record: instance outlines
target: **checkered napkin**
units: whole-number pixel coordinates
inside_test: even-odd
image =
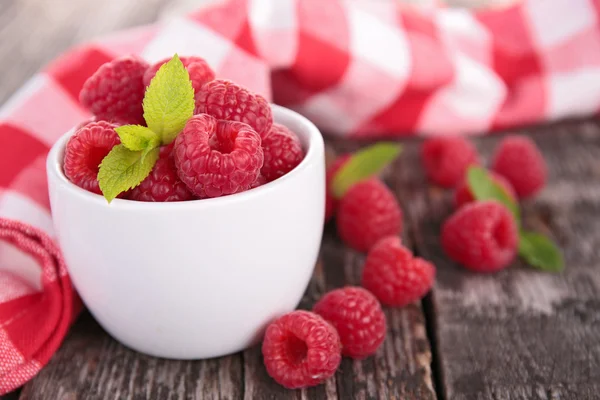
[[[90,116],[77,102],[82,83],[105,61],[135,52],[152,62],[174,54],[204,56],[220,77],[237,81],[277,103],[296,109],[330,134],[352,137],[397,137],[405,135],[436,135],[473,134],[576,115],[596,114],[600,106],[600,0],[529,0],[505,9],[471,12],[459,9],[439,8],[423,10],[407,9],[394,1],[292,0],[229,0],[169,22],[122,32],[68,51],[25,84],[0,110],[0,216],[19,221],[0,220],[0,394],[12,390],[31,378],[48,360],[64,336],[77,308],[71,306],[75,296],[58,250],[51,238],[53,234],[43,161],[51,145],[68,129]]]

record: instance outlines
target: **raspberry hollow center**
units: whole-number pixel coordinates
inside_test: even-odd
[[[99,170],[99,166],[110,150],[108,149],[97,147],[93,147],[89,150],[89,154],[86,160],[86,163],[89,170],[97,174]]]
[[[229,154],[234,150],[235,146],[235,141],[237,137],[238,133],[235,125],[233,124],[218,123],[216,133],[210,137],[209,141],[209,145],[212,149],[217,151],[223,154]]]
[[[492,232],[492,236],[495,241],[500,249],[505,249],[514,247],[512,243],[512,236],[507,223],[505,220],[500,220],[494,227]]]
[[[307,355],[308,348],[305,342],[296,336],[292,334],[287,339],[285,343],[285,353],[287,356],[290,363],[294,365],[297,365],[303,362]]]

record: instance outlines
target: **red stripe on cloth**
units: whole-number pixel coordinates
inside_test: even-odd
[[[52,77],[74,98],[76,102],[79,102],[79,93],[85,81],[103,64],[113,59],[110,55],[93,46],[83,46],[72,50],[64,54],[49,65],[46,72]]]
[[[286,105],[292,105],[304,102],[311,96],[334,86],[341,81],[350,64],[352,55],[349,49],[350,41],[346,11],[338,1],[329,1],[321,3],[318,8],[306,1],[299,0],[297,8],[298,30],[298,41],[295,61],[288,69],[272,71],[272,82],[274,101],[279,104]]]
[[[10,190],[22,194],[38,204],[47,210],[50,210],[50,206],[46,170],[46,154],[40,156],[26,167],[14,178],[10,184]]]
[[[545,103],[547,96],[543,81],[543,69],[539,51],[536,48],[530,31],[531,27],[525,15],[524,5],[504,9],[478,13],[476,16],[481,23],[489,29],[492,40],[492,57],[493,69],[506,85],[507,89],[507,96],[493,123],[493,129],[502,129],[539,120],[544,117]]]
[[[403,9],[399,14],[399,20],[405,29],[405,33],[410,47],[411,61],[411,68],[407,85],[401,95],[387,108],[379,113],[357,129],[356,136],[371,136],[376,133],[380,136],[386,136],[413,135],[417,126],[421,113],[431,97],[442,87],[452,82],[455,74],[454,66],[447,53],[439,34],[439,30],[429,15]]]
[[[236,44],[244,50],[254,55],[258,54],[256,50],[248,21],[248,0],[231,0],[206,8],[202,8],[195,12],[191,13],[188,17],[203,26],[212,30]]]
[[[0,187],[8,187],[16,176],[39,157],[45,155],[49,150],[48,146],[24,130],[10,124],[0,122]]]

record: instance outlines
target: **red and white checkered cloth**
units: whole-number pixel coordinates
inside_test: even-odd
[[[53,236],[44,171],[44,156],[59,136],[89,116],[76,99],[83,83],[104,61],[135,52],[152,62],[174,54],[204,56],[220,76],[237,81],[281,104],[298,110],[331,135],[374,137],[413,135],[473,134],[576,115],[596,114],[600,107],[600,0],[528,0],[505,9],[473,12],[444,8],[415,11],[393,1],[293,0],[229,0],[171,22],[127,31],[84,45],[63,55],[27,83],[0,110],[0,215],[30,224]],[[74,296],[58,251],[47,235],[23,224],[1,221],[0,226],[0,308],[0,393],[7,392],[31,378],[45,363],[58,346],[76,309],[69,306]],[[35,258],[21,256],[17,248]]]

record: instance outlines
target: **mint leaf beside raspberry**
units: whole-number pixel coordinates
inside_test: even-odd
[[[564,260],[562,254],[555,244],[542,234],[533,232],[521,231],[518,248],[519,254],[522,257],[532,266],[548,271],[555,272],[561,272],[564,268]]]
[[[147,88],[143,101],[144,117],[149,128],[161,137],[163,144],[170,144],[185,125],[188,119],[192,117],[195,108],[194,91],[188,72],[176,54],[171,60],[161,66]]]
[[[513,215],[518,226],[520,226],[520,213],[518,204],[514,200],[506,191],[504,188],[491,178],[490,174],[483,168],[475,166],[470,166],[467,171],[467,179],[469,187],[475,199],[480,201],[489,200],[497,200],[509,209]]]
[[[353,154],[334,176],[332,182],[332,192],[335,198],[341,199],[351,186],[361,181],[378,174],[398,156],[402,149],[399,144],[385,142],[381,142],[365,148]]]
[[[145,156],[143,151],[133,151],[128,149],[122,144],[114,147],[102,161],[98,175],[99,186],[104,196],[109,203],[121,193],[135,187],[147,177],[151,171],[159,157],[159,148],[155,148],[147,152]]]
[[[520,229],[519,236],[518,253],[527,263],[536,268],[551,272],[561,272],[564,268],[564,260],[560,250],[550,239],[541,234]],[[481,167],[471,166],[467,172],[467,179],[469,187],[475,199],[479,201],[494,200],[504,205],[512,214],[518,227],[521,227],[520,210],[518,204],[506,191],[501,185],[494,181],[490,173]]]
[[[115,129],[123,145],[128,149],[134,151],[147,151],[159,147],[161,142],[160,136],[150,129],[140,125],[125,125],[115,128]]]

